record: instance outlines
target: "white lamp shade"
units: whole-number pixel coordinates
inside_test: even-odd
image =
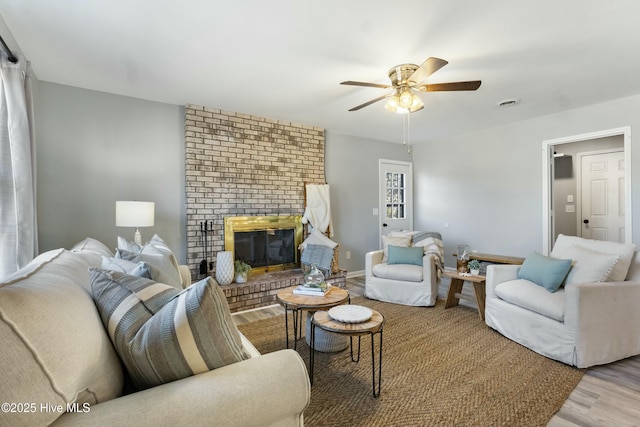
[[[149,227],[154,225],[155,203],[153,202],[129,201],[116,201],[116,226],[123,227]]]

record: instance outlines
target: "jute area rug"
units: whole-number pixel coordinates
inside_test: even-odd
[[[445,310],[443,301],[439,301],[435,307],[411,307],[380,302],[357,297],[351,303],[367,306],[383,313],[386,321],[383,334],[382,381],[381,395],[377,399],[372,396],[371,371],[371,344],[368,336],[363,337],[360,363],[351,362],[349,349],[336,353],[316,353],[314,382],[311,394],[311,402],[304,414],[305,426],[544,426],[563,403],[582,377],[583,371],[546,358],[504,337],[489,328],[481,321],[476,310],[461,306]],[[284,319],[283,315],[242,325],[238,327],[263,354],[285,348]],[[297,350],[308,366],[309,350],[304,338],[297,343]]]

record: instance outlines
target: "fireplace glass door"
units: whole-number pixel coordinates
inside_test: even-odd
[[[234,232],[235,259],[241,260],[247,263],[253,267],[264,267],[287,264],[296,262],[295,234],[293,229],[269,229],[264,230],[241,232]]]

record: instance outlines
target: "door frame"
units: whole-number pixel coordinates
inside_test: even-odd
[[[582,158],[594,155],[607,154],[618,152],[624,152],[624,148],[614,148],[592,151],[577,153],[576,158],[576,165],[578,166],[576,172],[576,182],[578,187],[576,193],[576,205],[580,211],[576,210],[577,232],[581,238],[582,236],[582,221],[584,218],[582,211],[583,208],[582,203]],[[627,176],[625,171],[625,188],[626,190],[626,182]],[[625,212],[625,228],[626,226],[626,210]],[[625,240],[627,240],[627,236],[625,234]],[[625,165],[625,170],[626,172],[626,163]],[[627,195],[625,193],[625,200]]]
[[[542,244],[542,253],[546,255],[550,253],[552,248],[554,231],[552,218],[554,217],[553,207],[553,181],[552,177],[553,171],[553,159],[554,147],[563,144],[620,135],[623,136],[625,179],[625,243],[632,243],[632,221],[633,217],[632,212],[631,177],[631,126],[623,127],[552,139],[542,141],[541,153],[542,153],[542,193],[543,198],[542,203],[542,225],[543,229]]]
[[[413,212],[414,208],[413,185],[413,163],[405,161],[385,159],[379,159],[378,188],[378,228],[380,249],[383,247],[382,240],[382,231],[386,209],[382,209],[385,201],[382,195],[381,187],[383,168],[383,164],[389,164],[403,166],[407,166],[409,170],[410,176],[408,182],[410,185],[410,194],[407,195],[410,199],[410,205],[408,210],[407,208],[407,213],[410,217],[409,219],[410,229],[413,230],[414,220],[414,216]]]

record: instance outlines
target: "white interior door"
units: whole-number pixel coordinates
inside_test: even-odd
[[[413,230],[413,192],[412,163],[380,159],[379,164],[379,210],[380,242],[381,236],[395,230]]]
[[[580,180],[581,184],[580,201],[581,210],[580,223],[578,227],[582,237],[599,240],[618,242],[625,242],[625,185],[624,152],[620,150],[605,153],[581,155]]]

